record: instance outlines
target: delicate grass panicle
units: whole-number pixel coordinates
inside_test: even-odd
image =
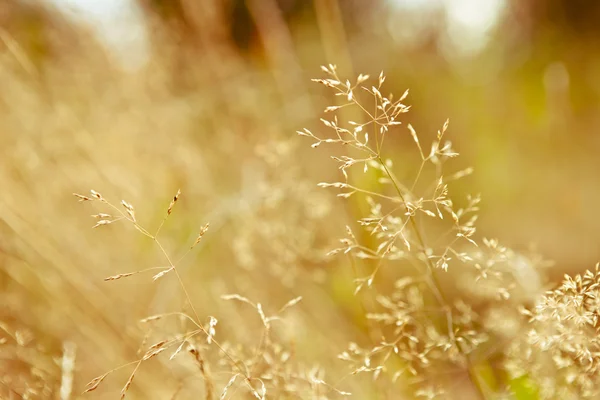
[[[372,297],[376,303],[365,316],[373,322],[373,343],[364,347],[353,342],[338,358],[353,364],[354,372],[371,373],[375,379],[387,374],[390,383],[400,380],[409,384],[408,390],[420,398],[486,398],[494,394],[510,392],[511,379],[485,377],[481,371],[497,367],[497,361],[510,363],[511,355],[505,350],[521,342],[523,329],[531,329],[527,343],[537,346],[538,352],[553,349],[555,362],[560,370],[570,368],[564,381],[569,384],[576,382],[581,389],[576,393],[591,396],[595,389],[596,353],[597,310],[595,296],[597,274],[587,273],[584,278],[568,279],[562,288],[545,296],[532,313],[530,325],[519,317],[517,310],[537,297],[541,290],[540,267],[547,265],[536,256],[526,257],[502,246],[494,239],[476,239],[476,223],[480,197],[467,195],[461,203],[449,195],[452,183],[472,173],[472,168],[455,171],[446,170],[446,161],[459,155],[446,137],[449,125],[447,120],[429,145],[425,145],[413,126],[402,128],[400,119],[411,107],[405,104],[408,91],[398,98],[381,93],[385,77],[382,72],[373,85],[367,84],[369,77],[361,74],[354,82],[340,78],[333,64],[322,68],[327,77],[313,80],[332,90],[342,100],[324,111],[330,114],[344,108],[354,108],[357,121],[342,121],[337,114],[320,120],[332,134],[324,137],[305,129],[297,133],[313,140],[312,148],[326,144],[343,145],[346,152],[332,156],[338,164],[345,180],[318,185],[339,190],[338,196],[347,199],[361,194],[371,213],[357,221],[357,227],[348,226],[340,247],[329,252],[348,254],[368,272],[356,279],[356,294],[366,291],[362,299],[366,305]],[[383,145],[388,135],[403,135],[410,134],[420,161],[415,167],[413,179],[398,179],[391,159],[385,158]],[[550,327],[553,335],[545,336],[531,322],[555,321]],[[397,278],[392,288],[384,281]],[[523,378],[528,371],[522,371],[514,378]],[[378,285],[379,273],[385,276]],[[407,166],[402,166],[402,173],[406,175]],[[429,182],[421,182],[426,175]]]
[[[584,398],[597,398],[600,394],[600,339],[598,334],[600,329],[600,264],[596,264],[595,270],[573,277],[565,275],[562,285],[555,290],[549,291],[536,301],[533,307],[521,310],[522,314],[529,319],[529,327],[524,338],[513,345],[511,355],[507,363],[510,372],[516,376],[528,375],[539,389],[541,398],[579,399]]]
[[[273,323],[283,320],[283,314],[301,301],[301,297],[294,298],[279,308],[278,312],[269,316],[261,303],[255,303],[238,294],[224,295],[223,300],[236,300],[250,305],[255,311],[263,326],[263,331],[256,346],[248,348],[243,344],[220,343],[216,338],[218,320],[210,315],[205,324],[192,302],[186,285],[177,266],[202,239],[209,229],[208,223],[200,228],[196,239],[175,263],[157,237],[181,195],[180,191],[174,196],[159,227],[152,233],[137,221],[134,206],[122,199],[120,208],[95,191],[91,190],[90,195],[73,194],[82,202],[97,202],[109,211],[92,215],[96,222],[93,228],[103,227],[121,221],[129,222],[139,232],[154,242],[162,254],[167,266],[122,273],[107,277],[104,281],[112,281],[147,272],[153,272],[152,281],[158,281],[170,274],[175,275],[191,313],[180,311],[150,316],[142,319],[142,323],[151,325],[140,346],[140,358],[100,375],[88,383],[85,392],[94,391],[112,373],[126,367],[133,368],[121,391],[121,398],[125,397],[142,365],[165,352],[169,354],[168,362],[175,363],[185,348],[196,366],[204,385],[204,398],[213,399],[220,389],[220,399],[231,398],[236,394],[246,393],[253,398],[265,399],[268,392],[277,396],[288,395],[326,399],[329,394],[348,395],[323,381],[322,371],[317,368],[307,368],[294,361],[293,349],[279,342],[272,328]],[[184,322],[185,331],[161,339],[143,350],[150,335],[156,328],[155,324],[169,318],[177,317]],[[174,398],[183,393],[187,377],[182,377]],[[215,364],[210,366],[209,360]]]
[[[595,398],[599,393],[600,344],[598,340],[600,272],[565,278],[562,287],[544,294],[543,268],[548,264],[535,254],[521,254],[503,246],[495,239],[477,238],[476,225],[480,196],[454,196],[455,182],[472,174],[473,168],[448,170],[447,161],[459,156],[448,139],[448,120],[430,140],[401,119],[411,109],[406,103],[408,91],[398,98],[383,93],[384,73],[373,81],[362,73],[354,82],[340,78],[334,65],[323,67],[326,78],[314,80],[332,91],[339,101],[325,110],[327,118],[321,119],[328,136],[304,129],[297,133],[312,140],[312,148],[331,146],[343,180],[319,183],[320,187],[335,189],[352,207],[368,211],[355,222],[348,223],[340,246],[330,251],[329,256],[344,254],[355,276],[354,294],[366,332],[347,345],[336,348],[340,365],[349,364],[348,372],[336,374],[337,384],[325,383],[323,367],[303,364],[291,343],[283,339],[277,326],[286,322],[286,313],[303,299],[297,296],[280,307],[253,301],[239,294],[224,294],[221,299],[238,303],[242,318],[255,321],[261,332],[252,344],[230,341],[215,317],[198,313],[178,265],[209,231],[208,223],[200,229],[194,242],[177,258],[167,252],[158,237],[162,227],[175,210],[181,191],[173,197],[158,228],[152,231],[139,224],[134,206],[125,200],[116,206],[93,189],[89,195],[74,194],[80,201],[96,203],[103,208],[93,215],[95,228],[104,229],[120,221],[128,223],[153,243],[162,255],[165,266],[117,273],[104,279],[114,281],[149,272],[156,284],[175,277],[187,304],[184,310],[149,316],[141,320],[148,327],[138,359],[94,378],[85,391],[95,390],[112,373],[127,366],[132,370],[120,394],[125,397],[143,363],[160,359],[180,382],[173,398],[184,397],[192,375],[203,384],[193,390],[193,398],[271,398],[326,399],[352,395],[338,386],[363,390],[366,373],[374,379],[371,388],[384,398],[443,398],[482,399],[521,396],[524,392],[532,398]],[[247,271],[258,269],[278,277],[283,287],[292,288],[300,275],[302,261],[323,259],[312,246],[319,220],[327,219],[327,201],[297,181],[297,169],[275,167],[290,159],[291,144],[260,145],[256,153],[273,167],[275,186],[257,182],[260,219],[241,218],[239,233],[230,241],[236,263]],[[385,154],[385,141],[406,139],[413,145],[416,163],[398,166]],[[293,214],[310,220],[310,229],[289,230],[295,219],[277,215],[289,198],[302,198],[305,202]],[[331,366],[334,354],[322,354],[321,364]],[[70,371],[66,361],[64,384],[69,391]],[[234,326],[242,321],[226,321]],[[179,321],[178,331],[170,333]],[[333,335],[326,330],[318,334]]]
[[[314,181],[306,177],[303,167],[296,159],[301,143],[293,136],[284,140],[276,140],[260,143],[255,150],[256,161],[247,166],[245,172],[252,184],[246,189],[245,200],[238,208],[240,217],[236,224],[231,244],[236,263],[247,272],[259,272],[263,276],[270,276],[287,288],[293,288],[304,275],[307,262],[318,264],[324,259],[325,252],[321,248],[324,237],[329,241],[331,228],[331,200],[323,191],[315,190]],[[313,280],[318,280],[322,275],[320,269],[313,271]]]
[[[360,74],[355,83],[341,80],[334,66],[322,67],[328,78],[314,80],[332,89],[345,101],[342,105],[327,107],[326,112],[335,112],[344,107],[356,107],[361,114],[362,122],[341,122],[336,115],[321,122],[334,133],[332,138],[321,138],[307,129],[297,132],[314,140],[312,148],[324,144],[341,144],[351,148],[354,154],[333,156],[344,176],[344,181],[320,184],[320,186],[341,189],[339,196],[345,198],[360,194],[364,195],[371,213],[357,222],[370,234],[369,244],[363,244],[354,228],[346,226],[347,236],[341,240],[342,246],[329,254],[344,253],[365,261],[371,272],[356,279],[356,292],[374,288],[378,311],[369,313],[366,317],[376,322],[384,338],[372,348],[362,348],[353,343],[339,357],[355,365],[355,372],[370,372],[376,378],[383,373],[390,373],[393,381],[405,374],[411,375],[419,388],[414,392],[427,398],[444,394],[443,381],[435,376],[444,370],[463,370],[477,392],[483,394],[483,389],[473,370],[472,360],[477,348],[488,340],[488,334],[477,329],[473,311],[465,303],[453,303],[440,283],[439,272],[446,272],[454,259],[465,264],[473,260],[469,252],[461,249],[460,240],[477,247],[474,237],[479,197],[468,197],[464,207],[456,207],[449,196],[449,183],[470,174],[472,168],[446,175],[443,167],[447,160],[458,155],[445,137],[448,127],[448,120],[425,152],[414,127],[409,125],[408,129],[421,160],[413,180],[401,182],[393,171],[393,161],[384,157],[383,146],[386,138],[401,124],[400,119],[411,108],[404,104],[408,90],[398,100],[381,92],[386,77],[380,73],[375,86],[366,85],[370,77]],[[387,293],[377,288],[376,279],[381,267],[393,263],[411,265],[421,272],[416,275],[399,279],[391,292]],[[366,189],[351,183],[350,169],[359,165],[361,173],[370,173],[379,183]],[[420,180],[428,166],[434,170],[434,180],[431,186],[422,186]],[[424,219],[436,220],[435,232],[441,232],[435,237],[424,230]]]

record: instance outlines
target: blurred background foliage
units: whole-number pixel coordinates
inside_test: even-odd
[[[209,2],[186,0],[74,1],[1,0],[0,13],[0,315],[5,332],[29,332],[38,343],[36,355],[15,366],[4,360],[0,370],[13,373],[15,386],[38,385],[48,393],[56,389],[61,371],[49,361],[69,340],[78,344],[76,391],[81,391],[86,379],[134,358],[143,332],[133,321],[147,315],[183,306],[174,283],[155,285],[144,279],[107,284],[101,281],[106,276],[156,265],[161,256],[131,229],[89,230],[88,210],[77,206],[70,193],[94,189],[117,201],[124,198],[135,206],[141,219],[156,227],[172,195],[181,187],[182,201],[162,236],[173,252],[186,247],[201,225],[210,221],[212,228],[198,252],[186,262],[187,276],[203,315],[210,315],[221,294],[235,291],[278,308],[293,296],[309,292],[292,334],[308,360],[322,348],[362,334],[352,296],[352,271],[322,258],[347,221],[358,219],[359,203],[342,208],[315,183],[337,179],[337,173],[325,150],[311,150],[293,134],[303,127],[317,130],[322,108],[332,101],[309,79],[320,76],[320,64],[335,63],[343,75],[387,73],[386,89],[399,95],[409,87],[412,110],[405,118],[423,135],[433,135],[449,117],[451,137],[461,155],[455,167],[475,166],[475,175],[461,182],[454,192],[483,193],[479,232],[523,252],[534,243],[541,254],[556,261],[553,276],[588,268],[600,258],[600,215],[597,210],[600,137],[600,3],[580,0],[346,0],[228,0]],[[134,388],[147,398],[165,398],[172,392],[164,373],[165,365],[148,370],[143,384]],[[387,144],[386,153],[400,170],[415,167],[416,153],[406,150],[410,138],[402,131]],[[245,337],[238,310],[221,306],[220,328]],[[113,398],[120,386],[117,382],[97,397]],[[23,366],[37,362],[37,376]]]

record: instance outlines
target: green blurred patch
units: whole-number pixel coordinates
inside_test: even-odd
[[[510,386],[511,390],[514,395],[516,400],[535,400],[539,399],[539,393],[538,389],[535,385],[530,379],[527,375],[523,375],[523,376],[510,380]]]

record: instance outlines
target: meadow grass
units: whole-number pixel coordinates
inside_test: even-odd
[[[148,272],[156,284],[174,274],[185,303],[182,310],[147,316],[142,321],[156,329],[157,324],[173,325],[169,320],[178,318],[180,331],[163,337],[152,345],[144,337],[139,358],[90,380],[85,392],[95,391],[106,377],[124,367],[132,370],[119,395],[124,399],[138,371],[153,358],[165,351],[171,353],[166,364],[177,362],[185,352],[197,366],[196,376],[205,383],[199,390],[206,399],[246,396],[257,398],[331,398],[353,395],[345,388],[356,375],[368,375],[374,382],[372,396],[422,398],[490,398],[519,396],[523,391],[531,398],[591,398],[597,394],[596,351],[598,272],[567,278],[560,288],[543,294],[543,264],[539,259],[516,253],[500,245],[497,239],[477,238],[476,225],[480,196],[454,196],[450,190],[454,182],[473,174],[473,168],[451,171],[446,164],[458,155],[447,138],[450,122],[445,122],[431,143],[425,144],[411,125],[403,126],[403,115],[411,109],[406,103],[408,91],[398,98],[382,94],[386,77],[382,72],[372,86],[369,76],[360,74],[354,82],[340,78],[334,65],[323,67],[326,78],[314,80],[332,90],[338,105],[328,106],[321,122],[330,135],[314,133],[307,128],[296,132],[312,140],[311,147],[332,146],[342,180],[318,183],[318,187],[335,189],[341,202],[355,199],[368,205],[368,212],[356,222],[348,222],[341,246],[328,251],[327,257],[344,256],[353,270],[354,300],[359,303],[367,334],[362,343],[350,342],[337,355],[349,368],[337,367],[333,383],[328,383],[319,367],[308,368],[296,358],[294,347],[282,340],[274,326],[286,323],[285,312],[302,301],[302,295],[292,299],[272,314],[267,314],[263,305],[239,294],[225,294],[220,298],[240,302],[261,324],[255,343],[216,340],[218,321],[214,316],[200,317],[178,266],[209,231],[209,224],[204,225],[189,246],[176,258],[168,253],[158,237],[182,194],[178,189],[154,233],[138,222],[134,206],[123,199],[117,206],[93,189],[89,195],[74,194],[82,202],[98,203],[105,211],[94,215],[96,228],[126,222],[156,245],[165,265],[107,276],[104,281],[115,281]],[[414,177],[400,180],[396,174],[393,160],[385,156],[385,138],[402,133],[409,134],[420,160],[413,168]],[[337,113],[353,107],[360,122],[338,118]],[[314,358],[311,363],[330,365],[330,360]],[[185,380],[181,380],[176,390],[176,396],[185,388]]]
[[[262,18],[270,3],[251,3],[263,38],[284,37],[286,41],[270,41],[268,69],[245,60],[223,34],[223,15],[192,14],[204,28],[195,41],[157,24],[152,26],[153,52],[149,66],[135,73],[121,72],[81,26],[74,30],[56,16],[56,30],[21,37],[18,30],[0,29],[1,130],[0,269],[1,298],[0,329],[0,398],[8,398],[277,399],[400,399],[425,398],[478,399],[575,399],[598,397],[598,269],[568,276],[555,285],[547,277],[548,262],[536,252],[515,251],[476,230],[480,205],[486,205],[486,195],[467,195],[475,170],[462,162],[450,138],[473,153],[467,138],[438,116],[446,112],[432,105],[431,118],[440,129],[429,133],[411,115],[409,92],[389,93],[387,88],[404,84],[382,74],[346,76],[333,65],[324,66],[316,84],[305,79],[282,20]],[[321,5],[319,17],[330,52],[348,58],[336,11]],[[38,38],[43,37],[53,59],[45,60]],[[314,52],[307,41],[299,51]]]

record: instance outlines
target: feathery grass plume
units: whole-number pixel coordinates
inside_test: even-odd
[[[518,391],[525,391],[535,398],[596,398],[600,393],[599,369],[600,363],[599,324],[600,264],[592,271],[573,277],[567,275],[559,288],[542,295],[543,282],[541,271],[550,264],[536,255],[519,254],[503,246],[495,239],[478,239],[475,235],[480,196],[468,196],[460,203],[450,195],[451,183],[473,173],[472,168],[446,173],[445,162],[458,155],[445,137],[449,125],[447,120],[428,147],[411,124],[406,126],[421,161],[412,179],[399,180],[390,159],[385,158],[383,144],[387,136],[403,134],[400,117],[411,108],[403,104],[408,91],[398,100],[382,94],[383,72],[379,77],[377,86],[366,86],[368,77],[361,74],[355,83],[340,78],[334,65],[321,68],[329,77],[315,80],[347,100],[346,105],[326,107],[325,113],[334,113],[342,107],[356,107],[363,115],[365,122],[342,121],[336,116],[320,120],[333,135],[325,138],[306,129],[297,133],[312,138],[314,148],[323,144],[342,144],[347,152],[331,156],[338,163],[344,179],[340,182],[320,183],[320,187],[337,189],[345,199],[362,195],[371,212],[346,229],[347,236],[340,240],[342,246],[331,251],[330,255],[345,253],[371,270],[371,274],[356,279],[356,294],[375,297],[376,311],[367,313],[366,318],[377,323],[384,338],[380,341],[364,347],[352,342],[339,358],[353,364],[353,373],[371,373],[376,380],[388,375],[391,382],[404,381],[413,395],[422,398],[488,398],[491,394],[513,396]],[[494,368],[509,373],[509,378],[491,380],[477,372],[482,368]],[[377,282],[378,274],[397,279],[393,287]],[[367,179],[357,179],[353,169],[360,165],[362,174],[374,171]],[[464,391],[465,382],[470,382],[471,391]],[[451,296],[447,292],[449,288],[460,294]],[[427,175],[431,184],[421,182]],[[529,319],[519,318],[518,310]],[[501,361],[492,366],[492,359]]]
[[[472,173],[472,167],[455,172],[446,172],[446,162],[458,155],[446,137],[449,125],[447,120],[427,147],[412,125],[402,128],[402,116],[411,109],[405,102],[408,90],[398,99],[382,94],[385,76],[382,72],[374,85],[368,85],[368,75],[360,75],[355,82],[340,78],[334,65],[321,67],[328,78],[313,79],[346,100],[345,105],[326,107],[325,112],[333,115],[320,120],[331,135],[324,137],[306,129],[297,133],[313,140],[312,148],[325,144],[342,145],[345,152],[331,157],[339,166],[343,181],[319,183],[319,186],[339,190],[338,196],[346,199],[358,196],[368,204],[370,212],[353,226],[346,226],[347,236],[339,241],[343,245],[328,254],[347,254],[372,272],[356,279],[356,295],[366,290],[365,296],[374,297],[377,306],[365,316],[375,322],[384,336],[383,340],[365,348],[353,343],[339,357],[354,366],[354,372],[372,373],[374,380],[386,373],[394,383],[402,376],[410,384],[412,393],[418,397],[431,398],[455,394],[453,374],[471,384],[469,396],[484,398],[489,390],[477,374],[475,364],[491,335],[482,327],[480,315],[468,304],[447,294],[448,286],[457,286],[459,282],[445,283],[447,271],[453,268],[470,271],[485,265],[492,271],[494,261],[478,250],[479,244],[475,237],[480,196],[467,196],[466,201],[458,202],[450,196],[451,183]],[[383,144],[389,135],[406,135],[411,137],[420,161],[412,179],[399,180],[392,159],[386,158]],[[364,122],[341,121],[335,111],[352,106],[361,113]],[[376,281],[383,268],[395,270],[384,273],[387,278],[397,279],[395,288]],[[510,298],[509,290],[503,287],[503,300]],[[473,253],[477,253],[479,263],[474,260]],[[366,180],[357,174],[368,174]]]
[[[301,301],[302,297],[297,297],[287,302],[273,315],[268,315],[262,303],[255,303],[239,295],[222,296],[224,299],[241,301],[250,305],[255,309],[262,327],[262,332],[256,345],[232,345],[228,342],[219,343],[215,338],[216,334],[217,319],[210,315],[204,325],[192,302],[187,288],[176,266],[204,236],[208,230],[209,224],[203,226],[192,246],[174,263],[173,255],[168,254],[157,235],[167,218],[163,219],[155,234],[141,225],[135,215],[133,206],[125,201],[120,202],[122,207],[117,207],[99,193],[93,191],[89,201],[96,201],[112,210],[117,217],[111,217],[110,222],[121,220],[131,223],[137,230],[156,244],[168,264],[164,267],[154,267],[132,272],[122,273],[105,278],[108,281],[118,280],[144,272],[159,270],[152,278],[155,282],[166,275],[172,273],[176,276],[182,291],[192,311],[191,314],[180,312],[152,315],[141,320],[141,323],[150,324],[139,350],[139,359],[120,366],[94,379],[87,385],[86,392],[96,390],[106,377],[116,371],[129,367],[134,367],[121,390],[121,398],[125,397],[133,385],[134,380],[142,365],[170,349],[169,363],[185,362],[183,357],[177,357],[187,347],[187,353],[198,367],[201,377],[204,382],[204,398],[213,399],[217,387],[222,384],[215,376],[227,376],[232,377],[224,385],[221,397],[225,396],[237,382],[242,384],[234,390],[240,390],[257,399],[265,399],[269,392],[303,396],[301,393],[319,394],[319,398],[328,398],[326,394],[336,393],[340,395],[346,393],[324,382],[322,371],[317,375],[318,379],[311,377],[302,364],[294,363],[292,350],[286,345],[279,342],[272,322],[282,320],[282,315]],[[169,321],[173,321],[173,317],[177,317],[184,321],[183,327],[184,331],[165,338],[164,334],[156,343],[144,349],[146,341],[167,329]],[[173,207],[182,192],[178,191],[167,211],[167,216],[171,215]],[[184,389],[185,384],[183,380],[175,393],[180,394]],[[100,218],[107,218],[108,213],[99,213]],[[204,335],[204,341],[198,340],[200,334]],[[159,331],[157,324],[165,325]],[[191,331],[185,326],[192,326]]]
[[[338,389],[336,385],[325,383],[324,371],[316,367],[307,368],[304,364],[296,360],[292,344],[281,341],[276,326],[284,322],[284,313],[299,303],[303,299],[300,297],[294,298],[282,306],[275,314],[271,315],[266,311],[261,303],[254,302],[245,297],[237,294],[222,295],[223,300],[233,300],[239,302],[244,306],[250,306],[255,310],[263,330],[260,341],[257,347],[253,348],[239,346],[231,350],[236,352],[236,358],[243,361],[253,379],[245,381],[246,387],[250,394],[257,398],[264,398],[265,393],[272,393],[273,396],[287,398],[286,396],[302,398],[313,398],[328,399],[332,397],[349,395],[345,391]],[[232,389],[239,375],[235,373],[222,392],[222,399]]]
[[[528,329],[521,341],[514,344],[507,362],[507,369],[515,379],[526,377],[536,388],[540,399],[590,399],[600,397],[600,339],[598,335],[600,328],[600,264],[596,264],[595,270],[573,276],[565,275],[562,284],[557,288],[547,292],[536,301],[532,307],[521,309],[522,314],[528,319]]]
[[[293,138],[284,140],[270,140],[262,142],[255,147],[254,152],[255,159],[245,171],[243,195],[244,201],[239,207],[239,214],[232,240],[232,249],[237,265],[247,272],[260,271],[288,288],[292,288],[308,272],[315,281],[323,276],[321,267],[308,270],[307,265],[320,266],[326,262],[321,248],[323,242],[331,240],[332,219],[336,216],[332,212],[331,201],[325,193],[315,189],[312,179],[306,177],[303,165],[297,159],[301,144]]]
[[[143,272],[159,269],[162,270],[153,276],[154,282],[170,272],[175,273],[179,282],[182,291],[192,311],[192,315],[179,312],[170,314],[182,316],[187,321],[197,328],[190,333],[185,334],[182,338],[164,339],[149,347],[139,360],[121,366],[94,379],[87,385],[86,392],[95,390],[108,375],[117,370],[132,364],[136,364],[121,392],[121,398],[125,397],[141,364],[153,358],[174,345],[179,345],[170,358],[172,360],[181,350],[184,344],[200,333],[204,334],[208,343],[217,347],[220,352],[233,361],[233,365],[239,365],[214,338],[217,321],[213,316],[209,318],[208,328],[203,326],[192,302],[187,289],[175,264],[157,237],[158,233],[165,222],[166,217],[161,223],[155,234],[153,234],[138,223],[133,205],[124,200],[120,202],[125,212],[106,199],[98,192],[91,190],[91,197],[75,194],[80,201],[98,201],[116,212],[119,216],[113,219],[103,219],[111,216],[106,213],[98,213],[96,218],[101,218],[94,227],[108,224],[120,220],[125,220],[129,222],[141,233],[152,240],[156,245],[169,265],[166,267],[152,268],[126,273],[117,274],[103,279],[107,282],[127,277]],[[201,239],[207,231],[210,224],[206,224],[201,230],[193,245],[179,259],[179,263]],[[172,209],[181,194],[178,190],[167,210],[167,216],[171,215]],[[151,316],[141,321],[145,322],[156,321],[163,316]],[[248,379],[243,370],[241,373]]]

